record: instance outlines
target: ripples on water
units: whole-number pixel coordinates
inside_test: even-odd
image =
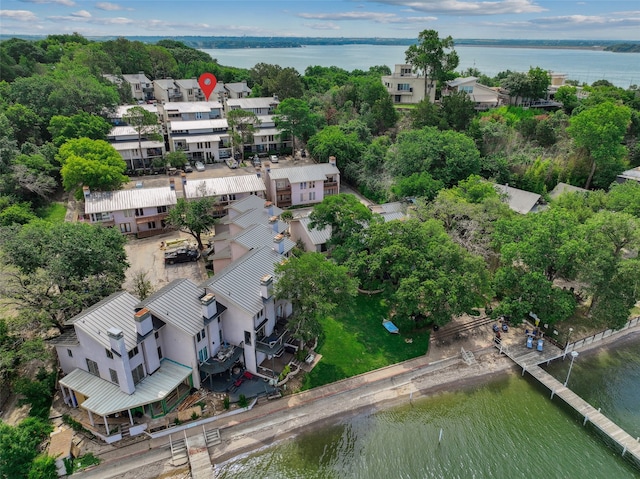
[[[400,407],[370,415],[361,415],[340,425],[318,429],[218,468],[216,478],[316,478],[320,479],[473,478],[614,478],[640,477],[639,473],[603,444],[601,440],[583,428],[579,419],[548,399],[548,395],[535,384],[515,374],[472,391],[442,394]],[[442,443],[437,443],[441,427],[443,431]]]

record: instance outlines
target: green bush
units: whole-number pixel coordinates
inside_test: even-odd
[[[199,418],[199,415],[194,411],[191,416],[191,419],[195,421],[195,420]]]
[[[15,392],[24,396],[19,400],[19,405],[27,404],[31,405],[29,415],[33,417],[38,417],[44,419],[48,419],[49,415],[49,410],[51,405],[55,383],[55,372],[47,372],[43,367],[37,372],[35,381],[29,378],[19,378],[15,384]]]
[[[284,380],[291,371],[290,365],[287,364],[284,368],[279,377],[279,381],[280,381]]]
[[[238,402],[239,407],[244,408],[246,408],[248,405],[248,400],[244,394],[240,394]]]
[[[58,477],[57,470],[55,462],[55,458],[47,455],[40,455],[34,459],[29,470],[28,479],[57,479]]]
[[[230,400],[228,396],[226,396],[223,400],[223,406],[225,410],[228,410],[230,407]]]
[[[23,479],[28,479],[32,466],[42,442],[52,430],[52,426],[48,422],[36,417],[28,417],[16,426],[9,426],[0,420],[0,478]],[[38,461],[34,474],[45,465]]]

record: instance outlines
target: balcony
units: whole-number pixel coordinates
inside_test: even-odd
[[[337,186],[337,181],[329,180],[325,180],[324,183],[324,188],[331,187]]]
[[[168,97],[171,99],[179,99],[183,96],[181,91],[179,90],[169,90],[168,93]]]

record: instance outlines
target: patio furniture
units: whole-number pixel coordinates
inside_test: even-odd
[[[254,379],[253,378],[253,374],[251,372],[247,371],[245,371],[243,375],[244,378],[248,380]]]
[[[387,319],[383,319],[382,323],[385,328],[389,333],[394,334],[399,334],[399,328],[391,321]]]

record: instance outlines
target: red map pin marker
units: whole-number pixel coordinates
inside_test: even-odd
[[[217,82],[215,75],[208,73],[204,73],[198,78],[198,83],[201,89],[205,95],[207,102],[209,98],[216,86]]]

